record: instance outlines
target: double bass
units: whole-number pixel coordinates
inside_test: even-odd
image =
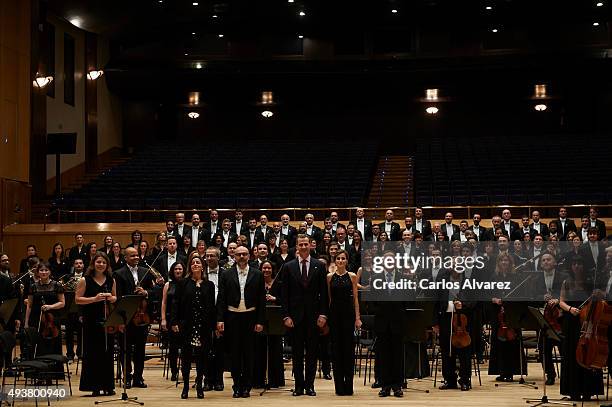
[[[609,306],[605,300],[597,300],[592,294],[580,307],[581,334],[576,349],[576,360],[579,365],[588,369],[602,369],[607,365],[608,353],[608,328],[612,321],[612,306]]]

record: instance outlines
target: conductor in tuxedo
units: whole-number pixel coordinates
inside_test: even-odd
[[[309,236],[300,233],[297,237],[297,257],[285,264],[281,271],[282,284],[281,289],[281,307],[284,324],[290,331],[292,338],[292,355],[295,384],[293,396],[301,396],[305,393],[310,396],[317,396],[314,387],[314,382],[316,370],[319,330],[326,326],[329,307],[328,292],[326,276],[326,269],[320,261],[311,257]],[[306,351],[305,356],[305,372],[304,369],[304,350]]]
[[[249,253],[247,247],[241,246],[235,249],[236,265],[219,275],[219,288],[217,298],[217,330],[221,333],[226,332],[231,354],[231,370],[233,381],[233,398],[249,398],[252,385],[255,345],[255,334],[262,332],[265,319],[266,293],[263,275],[261,271],[248,265]],[[225,330],[225,322],[227,322],[227,330]]]
[[[116,290],[118,299],[128,295],[140,295],[144,298],[149,298],[154,291],[154,280],[153,276],[146,268],[138,266],[139,258],[137,249],[132,247],[125,248],[125,259],[127,264],[113,273],[116,284]],[[146,388],[143,378],[147,326],[138,326],[130,322],[126,328],[126,336],[127,349],[121,349],[121,362],[124,361],[123,353],[128,352],[125,358],[127,366],[123,366],[126,370],[126,388],[135,387]],[[119,341],[121,348],[123,345],[123,341]],[[132,360],[134,365],[132,371]]]

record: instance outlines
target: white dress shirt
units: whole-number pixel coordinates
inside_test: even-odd
[[[216,304],[218,294],[218,290],[219,272],[219,268],[218,265],[216,269],[209,269],[208,272],[208,277],[209,281],[213,282],[215,287],[215,302]]]
[[[228,306],[228,310],[232,312],[247,312],[254,311],[255,307],[246,308],[245,301],[244,292],[245,290],[249,267],[248,266],[244,269],[241,269],[238,265],[237,267],[238,279],[240,287],[240,296],[241,294],[240,302],[238,308],[232,306]]]
[[[237,235],[240,235],[241,231],[241,229],[242,221],[236,221],[235,224],[235,230]]]
[[[192,247],[197,247],[197,245],[199,238],[199,227],[192,227],[192,231],[191,242]]]
[[[414,223],[414,228],[420,233],[424,232],[423,231],[423,223],[422,219],[416,219]]]
[[[454,229],[452,223],[451,224],[445,223],[446,232],[446,236],[450,237],[448,238],[450,239],[454,233]]]
[[[553,269],[552,273],[544,273],[546,289],[547,289],[547,292],[551,293],[552,291],[555,274],[555,272]]]
[[[168,253],[167,266],[168,272],[173,264],[177,261],[177,252],[173,253],[175,254]]]
[[[356,225],[358,230],[361,232],[363,238],[365,239],[365,220],[362,218],[358,218],[357,221]]]
[[[131,273],[135,283],[135,285],[138,285],[139,280],[138,273],[138,266],[132,267],[128,265],[127,266]]]

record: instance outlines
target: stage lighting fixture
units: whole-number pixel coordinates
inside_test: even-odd
[[[394,14],[397,14],[398,12],[398,10],[397,9],[393,9],[390,11]]]
[[[593,22],[592,26],[593,25],[595,27],[599,26],[600,25],[599,22]]]
[[[491,10],[494,8],[491,6],[486,6],[485,9],[487,10]]]
[[[273,105],[274,103],[274,95],[272,91],[262,91],[261,96],[260,104],[263,105]]]
[[[303,39],[305,37],[302,35],[298,35],[299,40],[300,39]]]
[[[87,74],[87,79],[90,80],[94,81],[96,80],[104,74],[103,70],[90,70]]]
[[[197,6],[200,4],[197,2],[193,2],[192,4],[193,6]]]
[[[429,115],[434,115],[438,113],[439,109],[435,106],[430,106],[425,109],[426,113],[431,114]]]
[[[429,101],[435,101],[439,99],[439,89],[435,88],[431,88],[433,89],[426,89],[425,94],[425,99]]]
[[[196,119],[200,117],[199,113],[195,112],[190,112],[186,115],[191,119]]]
[[[601,7],[605,4],[602,2],[597,2],[596,5],[596,7]]]
[[[303,17],[304,16],[307,14],[303,11],[300,11],[299,14],[299,16]]]
[[[273,112],[268,110],[265,110],[261,112],[261,115],[265,118],[271,118],[274,114]]]
[[[497,33],[498,31],[498,29],[496,28],[494,28],[492,29],[491,30],[492,33]]]
[[[224,36],[224,34],[218,34],[219,39],[220,38],[223,38]]]
[[[34,87],[42,89],[43,88],[44,88],[54,80],[53,76],[44,76],[40,74],[37,74],[33,82]]]
[[[534,106],[534,109],[539,112],[545,111],[547,109],[547,105],[545,104],[538,104]]]
[[[547,88],[546,84],[536,84],[534,87],[534,98],[538,99],[542,99],[547,97]]]
[[[204,66],[200,63],[196,63],[195,68],[198,69],[202,69],[203,67]]]

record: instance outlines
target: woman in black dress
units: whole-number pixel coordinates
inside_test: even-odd
[[[90,264],[91,264],[94,256],[96,255],[97,251],[97,245],[95,242],[91,242],[87,244],[87,254],[84,258],[83,260],[84,260],[85,269],[88,269]]]
[[[256,335],[255,353],[253,382],[255,388],[263,388],[266,383],[266,366],[268,370],[268,379],[267,384],[269,388],[276,388],[285,386],[283,359],[282,335]],[[270,261],[267,260],[261,263],[260,268],[264,276],[264,281],[266,293],[266,305],[280,305],[280,290],[282,284],[275,265]],[[266,363],[266,354],[269,360]]]
[[[83,321],[83,364],[79,389],[83,391],[92,391],[92,396],[99,396],[102,391],[106,395],[114,395],[114,374],[113,355],[114,335],[107,333],[103,325],[110,312],[109,304],[117,302],[115,282],[113,278],[109,260],[105,254],[100,252],[95,255],[83,278],[78,283],[75,294],[75,302],[81,306]]]
[[[70,271],[70,266],[66,257],[63,245],[59,242],[54,244],[49,263],[51,270],[51,278],[58,281],[63,277],[67,275]]]
[[[198,398],[204,398],[203,384],[204,366],[211,344],[213,331],[216,325],[215,290],[214,284],[206,279],[203,269],[203,262],[199,255],[192,255],[188,268],[189,277],[177,283],[177,288],[172,307],[171,329],[182,338],[181,368],[184,385],[181,395],[181,399],[187,399],[189,390],[189,376],[192,363],[195,359],[196,367],[196,389]]]
[[[112,252],[112,248],[114,243],[114,238],[110,235],[108,235],[104,237],[104,243],[103,247],[101,251],[102,252],[108,257],[111,256]]]
[[[335,271],[327,275],[330,303],[329,311],[330,315],[329,323],[332,348],[332,356],[333,374],[336,394],[340,396],[353,395],[353,378],[354,364],[353,339],[355,330],[361,329],[361,324],[357,291],[357,275],[347,271],[348,259],[348,252],[339,249],[335,256]]]
[[[564,282],[561,289],[559,306],[564,312],[562,323],[563,340],[562,345],[562,357],[561,373],[560,394],[569,396],[572,401],[589,401],[593,395],[604,394],[603,374],[601,370],[585,369],[576,362],[576,349],[581,333],[580,309],[578,307],[593,293],[593,283],[586,275],[582,258],[576,255],[571,261],[569,276]]]
[[[142,267],[148,268],[150,259],[149,256],[149,245],[147,241],[145,240],[141,240],[137,248],[138,249],[139,259],[139,266]]]
[[[64,291],[61,283],[50,279],[51,270],[48,262],[40,262],[37,267],[37,273],[39,280],[33,283],[29,288],[28,300],[26,312],[25,325],[26,329],[30,327],[38,329],[41,337],[37,347],[32,351],[36,351],[34,356],[39,356],[47,354],[62,354],[61,339],[61,334],[53,337],[46,337],[43,335],[44,325],[40,322],[45,313],[53,311],[58,311],[64,308],[65,304]],[[54,323],[58,331],[61,331],[58,319],[54,317]]]
[[[133,247],[137,249],[139,248],[140,243],[142,239],[142,233],[138,230],[136,230],[132,232],[131,237],[131,243],[126,246],[129,247]]]
[[[295,259],[295,254],[291,253],[290,254],[288,240],[282,237],[279,243],[279,250],[277,254],[270,256],[270,257],[276,266],[277,270],[281,270],[283,265],[291,260]]]
[[[491,352],[488,373],[490,375],[499,374],[495,381],[500,381],[509,382],[513,381],[513,375],[521,374],[521,365],[520,361],[522,360],[522,374],[527,375],[527,367],[526,356],[521,345],[522,338],[520,328],[514,330],[515,336],[514,340],[508,340],[504,337],[499,335],[500,320],[503,316],[505,322],[505,314],[500,314],[505,301],[504,296],[510,294],[510,290],[498,292],[495,298],[492,299],[490,315],[491,319]],[[506,253],[501,253],[496,257],[495,271],[492,277],[492,281],[503,282],[511,282],[511,287],[517,287],[525,277],[516,273],[512,256]],[[513,298],[519,296],[522,290],[519,288],[512,293]],[[523,284],[522,287],[526,288],[528,284]],[[520,354],[523,351],[522,359]]]
[[[126,265],[126,263],[123,255],[121,246],[119,242],[114,242],[112,248],[112,252],[109,257],[110,264],[112,271],[116,271]]]
[[[168,326],[171,319],[171,312],[173,303],[175,299],[177,283],[185,278],[186,274],[186,266],[181,262],[175,262],[171,267],[169,273],[169,281],[164,285],[162,298],[161,313],[161,327],[163,331],[167,333],[168,358],[170,367],[172,381],[178,380],[178,353],[180,346],[180,336],[171,330],[168,330]]]

